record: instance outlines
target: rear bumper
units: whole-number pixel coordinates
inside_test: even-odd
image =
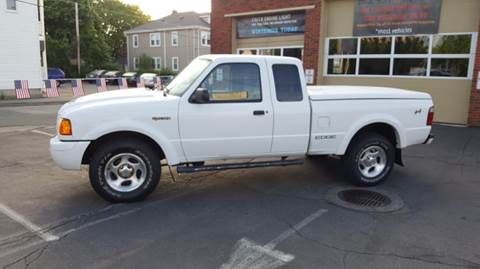
[[[71,142],[67,142],[59,140],[58,135],[50,140],[50,153],[54,161],[57,165],[63,169],[68,170],[80,170],[82,159],[85,152],[87,148],[90,143],[89,141]]]
[[[435,136],[433,134],[429,134],[427,138],[423,144],[425,144],[429,145],[433,143]]]

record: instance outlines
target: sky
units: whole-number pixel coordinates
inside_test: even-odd
[[[120,0],[124,3],[138,5],[142,10],[145,14],[150,15],[152,19],[157,19],[165,16],[171,14],[172,10],[176,10],[179,12],[191,11],[202,12],[211,12],[211,0]]]

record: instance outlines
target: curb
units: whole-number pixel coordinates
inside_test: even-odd
[[[4,103],[0,101],[0,107],[13,107],[32,106],[53,105],[65,104],[66,103],[70,101],[71,100],[64,100],[60,101],[51,101],[27,102],[12,102]]]

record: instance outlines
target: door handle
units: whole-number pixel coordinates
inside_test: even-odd
[[[253,115],[256,116],[258,116],[265,115],[265,111],[261,110],[255,110],[254,112],[253,110]]]

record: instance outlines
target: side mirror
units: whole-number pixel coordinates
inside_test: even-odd
[[[197,88],[190,98],[189,102],[199,104],[205,103],[208,103],[210,100],[209,94],[207,89],[203,88]]]

